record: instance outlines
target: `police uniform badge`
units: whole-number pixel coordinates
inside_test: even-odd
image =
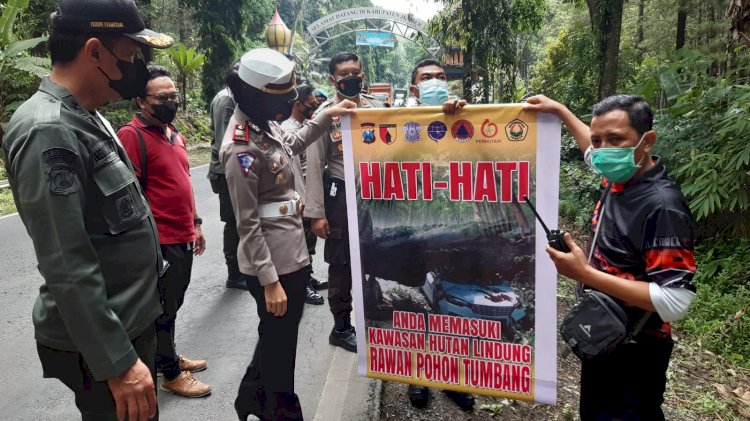
[[[234,130],[232,139],[237,142],[249,143],[249,135],[248,126],[241,124],[235,124]]]
[[[342,139],[342,135],[340,117],[337,117],[333,122],[330,128],[329,129],[329,133],[330,137],[333,142],[337,142],[341,140]]]
[[[364,123],[361,123],[362,133],[362,138],[364,144],[370,144],[374,143],[376,139],[375,134],[375,123],[368,122]]]
[[[247,176],[249,173],[253,163],[255,160],[255,156],[251,154],[247,153],[239,153],[236,155],[244,176]]]
[[[343,143],[339,143],[337,146],[337,148],[339,152],[343,152]]]
[[[421,128],[419,124],[415,122],[407,122],[403,128],[404,132],[406,141],[412,143],[417,142],[421,140],[420,136]]]

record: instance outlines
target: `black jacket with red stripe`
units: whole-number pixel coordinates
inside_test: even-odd
[[[590,265],[601,271],[626,279],[654,282],[664,287],[685,288],[696,291],[692,281],[696,268],[694,254],[695,222],[686,200],[675,181],[668,177],[666,168],[658,157],[654,157],[654,166],[640,176],[625,183],[612,183],[611,188],[607,188],[596,206],[592,221],[592,233],[596,230],[597,224],[602,223]],[[655,313],[644,328],[648,329],[661,328],[664,323]],[[642,317],[643,310],[625,306],[630,318],[634,322]],[[610,183],[603,178],[604,187]]]

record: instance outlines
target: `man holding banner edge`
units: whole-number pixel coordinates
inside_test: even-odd
[[[652,128],[653,117],[649,105],[640,97],[620,95],[607,98],[595,105],[590,129],[561,104],[540,95],[528,99],[526,109],[552,113],[560,116],[575,138],[588,164],[603,176],[602,183],[609,188],[595,208],[592,230],[601,224],[601,231],[595,241],[591,262],[587,262],[583,252],[566,233],[565,240],[572,252],[564,254],[548,247],[547,251],[561,274],[609,295],[622,303],[631,321],[642,319],[644,312],[652,312],[645,326],[635,337],[635,342],[620,345],[610,354],[599,359],[582,362],[580,412],[582,420],[609,419],[665,419],[661,407],[666,384],[666,373],[673,346],[670,322],[684,317],[695,295],[695,287],[691,281],[696,269],[693,251],[695,232],[695,224],[686,201],[677,184],[667,176],[666,168],[659,157],[650,155],[657,137]]]

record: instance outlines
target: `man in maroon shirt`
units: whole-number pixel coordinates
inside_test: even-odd
[[[185,293],[190,281],[193,258],[193,254],[201,255],[206,247],[201,228],[201,219],[197,216],[190,176],[186,142],[182,134],[170,124],[173,120],[180,102],[180,95],[176,90],[170,74],[164,67],[151,64],[147,67],[149,75],[145,93],[135,99],[140,111],[128,124],[120,129],[117,133],[130,159],[150,205],[157,226],[163,259],[171,265],[157,282],[164,313],[156,320],[157,334],[157,371],[161,371],[165,377],[160,389],[187,397],[201,397],[210,394],[212,388],[194,378],[192,372],[204,370],[208,363],[204,360],[190,360],[176,353],[174,340],[176,314],[184,300]]]

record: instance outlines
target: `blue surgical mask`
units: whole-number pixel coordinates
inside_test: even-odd
[[[635,150],[642,142],[645,137],[645,132],[636,146],[632,147],[619,148],[615,147],[603,148],[593,148],[591,154],[591,163],[596,171],[608,180],[615,183],[623,183],[631,179],[636,172],[641,167],[640,162],[635,163],[634,158],[635,154]]]
[[[448,100],[449,93],[448,92],[448,86],[447,81],[435,78],[433,78],[422,82],[417,85],[419,92],[419,99],[423,104],[431,106],[437,106],[441,105]]]

